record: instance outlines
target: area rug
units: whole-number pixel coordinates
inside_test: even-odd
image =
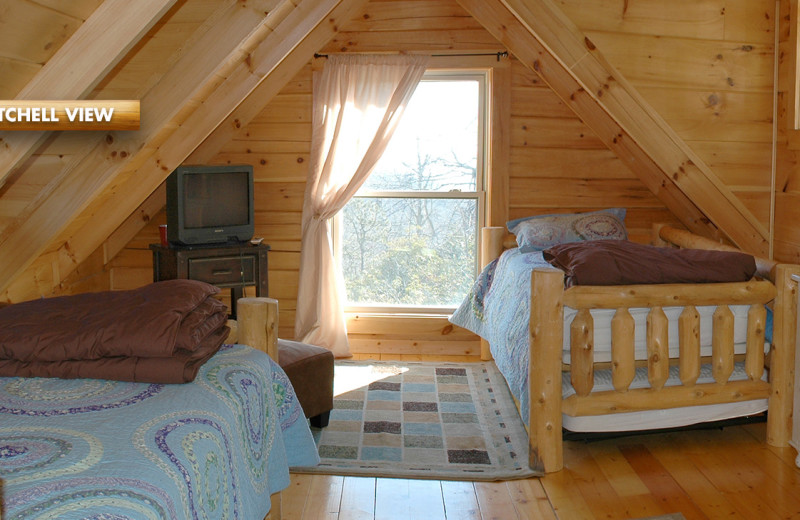
[[[493,363],[443,363],[356,361],[337,361],[335,371],[334,405],[328,427],[313,430],[322,463],[317,467],[293,468],[292,472],[449,480],[503,480],[541,476],[528,468],[527,435],[504,380]]]

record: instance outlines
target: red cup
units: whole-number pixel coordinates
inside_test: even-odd
[[[168,225],[164,224],[163,225],[159,225],[159,230],[160,242],[163,247],[168,247],[167,230],[167,226]]]

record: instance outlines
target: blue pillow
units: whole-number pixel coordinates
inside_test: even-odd
[[[626,212],[625,208],[613,208],[591,212],[572,214],[551,214],[521,218],[507,222],[507,227],[510,232],[515,234],[518,246],[522,252],[540,251],[559,244],[589,240],[627,240],[627,234],[624,221]]]

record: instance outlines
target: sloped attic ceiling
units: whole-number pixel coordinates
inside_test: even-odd
[[[41,135],[20,133],[0,135],[0,178],[6,180],[0,191],[0,288],[12,302],[49,293],[85,259],[163,182],[169,172],[191,155],[195,162],[213,156],[239,126],[246,124],[344,23],[361,12],[368,0],[149,0],[136,3],[135,13],[119,16],[128,1],[106,0],[93,10],[100,0],[80,0],[66,18],[88,17],[64,42],[14,95],[21,97],[104,97],[111,91],[142,100],[142,129],[136,132],[76,136],[72,133]],[[767,231],[623,78],[551,0],[457,0],[522,62],[533,69],[642,180],[647,187],[691,230],[714,238],[723,234],[744,249],[765,255]],[[63,25],[41,23],[44,46],[52,45],[53,34],[66,30]],[[109,36],[102,46],[84,45]],[[163,56],[152,71],[153,56]],[[29,0],[15,1],[28,7]]]

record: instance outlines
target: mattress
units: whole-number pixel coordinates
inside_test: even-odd
[[[594,328],[594,361],[599,362],[611,362],[611,321],[616,311],[615,309],[591,309]],[[646,322],[649,308],[631,308],[629,311],[634,320],[634,343],[635,359],[640,360],[647,359],[646,331]],[[734,317],[734,350],[736,354],[745,354],[749,305],[731,305],[729,307]],[[700,316],[700,338],[701,356],[711,356],[713,314],[717,306],[700,306],[695,308]],[[668,328],[669,358],[676,358],[680,355],[678,342],[679,334],[678,319],[684,307],[664,307],[663,310],[669,322]],[[562,360],[564,364],[570,364],[570,325],[578,311],[572,308],[564,307],[564,339]],[[765,342],[765,353],[769,348],[769,343]]]

